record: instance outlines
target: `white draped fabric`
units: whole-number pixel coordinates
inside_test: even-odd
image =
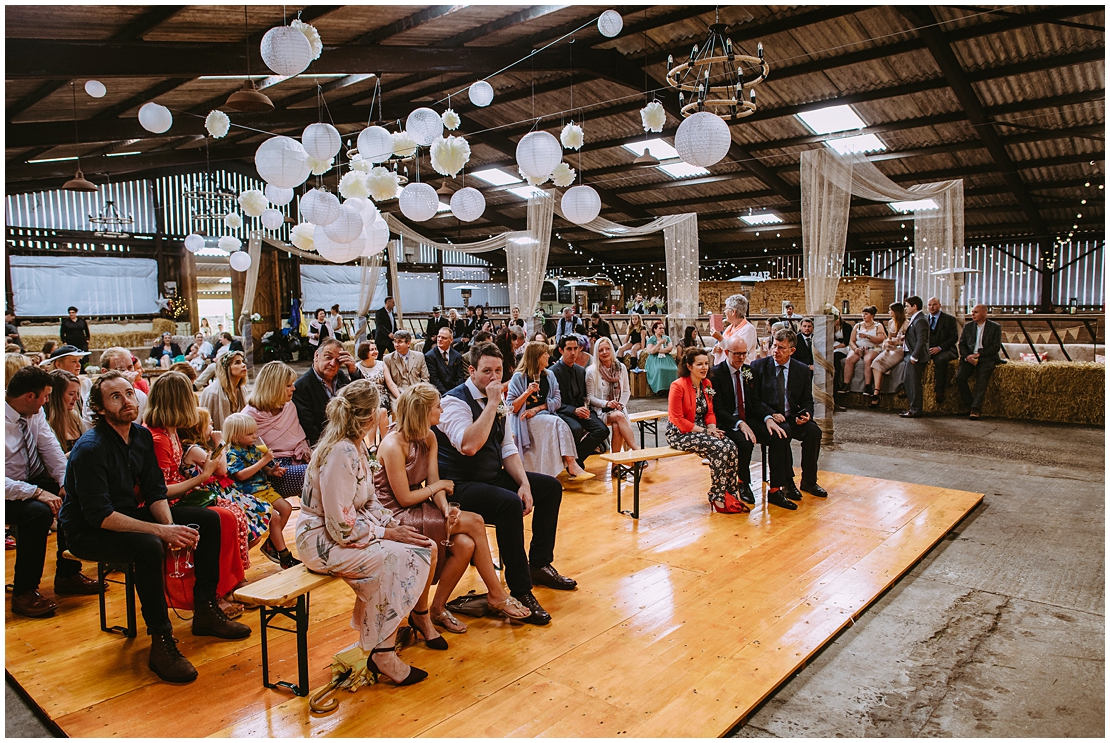
[[[533,194],[529,200],[527,221],[528,231],[510,233],[506,254],[507,277],[510,307],[519,307],[529,331],[535,332],[534,310],[538,303],[545,276],[549,253],[555,200],[551,193],[545,191],[540,194]]]

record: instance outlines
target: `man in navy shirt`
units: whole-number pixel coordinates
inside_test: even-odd
[[[218,606],[216,593],[220,544],[220,522],[217,513],[204,508],[170,507],[163,476],[157,462],[151,432],[135,423],[139,409],[131,383],[120,373],[109,371],[94,382],[89,400],[96,425],[79,439],[70,454],[65,477],[66,498],[58,518],[72,553],[82,559],[135,564],[135,583],[148,633],[153,637],[148,665],[162,680],[185,684],[196,679],[197,670],[177,649],[165,602],[163,571],[165,550],[194,550],[195,577],[192,634],[242,640],[252,632],[247,625],[229,620]],[[196,531],[180,523],[197,524]]]

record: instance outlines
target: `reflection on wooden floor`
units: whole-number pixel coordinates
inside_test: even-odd
[[[142,630],[135,641],[99,631],[96,598],[61,597],[55,618],[33,621],[6,614],[6,668],[19,683],[70,736],[390,736],[475,737],[498,736],[717,736],[725,733],[920,558],[981,500],[981,494],[828,473],[819,478],[831,495],[826,502],[807,495],[796,513],[760,504],[748,516],[711,515],[705,497],[710,473],[692,457],[654,463],[645,475],[640,521],[617,514],[606,468],[595,457],[587,464],[599,479],[565,489],[554,565],[580,582],[577,592],[535,591],[554,618],[548,627],[512,625],[505,621],[465,618],[468,634],[448,636],[449,652],[407,647],[401,657],[431,674],[430,680],[406,689],[383,684],[339,695],[340,710],[328,716],[310,715],[306,699],[262,687],[257,612],[244,615],[256,633],[244,643],[192,637],[187,620],[173,619],[181,650],[199,668],[199,681],[187,686],[164,685],[146,668],[149,641]],[[310,640],[313,689],[328,682],[330,656],[357,639],[349,624],[353,593],[339,581],[313,594]],[[294,638],[278,632],[270,653],[278,678],[295,678]],[[277,571],[257,553],[249,579]],[[122,618],[122,589],[112,587],[108,612]],[[42,593],[51,595],[53,561],[49,559]],[[482,589],[472,569],[459,589]],[[14,552],[7,552],[6,579],[11,582]]]

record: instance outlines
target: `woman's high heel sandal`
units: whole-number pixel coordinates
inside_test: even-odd
[[[711,505],[716,512],[725,514],[750,513],[750,508],[737,498],[730,493],[726,492],[724,496],[724,504],[715,501],[711,501]]]
[[[877,408],[880,403],[881,397],[879,392],[874,392],[869,403],[869,408]]]
[[[427,635],[413,620],[412,615],[427,615],[429,611],[417,611],[413,610],[410,614],[408,622],[414,636],[419,635],[423,637],[426,646],[431,649],[438,650],[445,650],[449,649],[447,641],[441,636],[432,639],[428,639]]]
[[[395,680],[379,668],[373,660],[373,655],[379,653],[396,652],[392,644],[390,647],[373,649],[367,658],[366,663],[368,670],[378,676],[384,676],[392,681],[398,686],[406,686],[415,684],[420,682],[427,678],[428,674],[426,671],[410,666],[408,675],[404,680],[400,681]]]

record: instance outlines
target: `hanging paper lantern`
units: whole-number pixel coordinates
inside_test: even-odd
[[[436,172],[446,176],[453,177],[458,174],[470,159],[471,151],[468,143],[463,137],[450,136],[437,138],[432,144],[430,152],[432,167]]]
[[[219,238],[218,243],[218,247],[223,250],[230,252],[238,251],[243,243],[238,238],[231,236],[224,236]]]
[[[318,189],[312,189],[302,196],[299,203],[300,214],[305,220],[319,226],[329,225],[338,218],[341,206],[337,197],[329,192]]]
[[[345,244],[336,242],[327,235],[323,227],[318,226],[314,229],[313,240],[316,251],[325,259],[334,263],[346,263],[359,257],[366,248],[365,241],[360,240]]]
[[[438,210],[438,197],[434,189],[426,183],[409,183],[401,192],[399,199],[399,207],[404,216],[414,221],[422,222],[434,217]]]
[[[296,247],[305,251],[312,251],[315,249],[314,244],[314,233],[316,226],[309,222],[301,222],[293,227],[290,233],[290,242]]]
[[[243,218],[238,214],[233,212],[226,215],[224,219],[224,224],[231,229],[240,229],[243,225]]]
[[[293,188],[280,188],[268,183],[265,188],[264,195],[272,205],[279,206],[287,204],[292,200],[294,193]]]
[[[187,250],[194,253],[205,247],[205,239],[201,235],[193,233],[187,236],[184,241],[184,245]]]
[[[489,106],[494,97],[494,91],[491,85],[484,80],[473,83],[469,88],[468,94],[470,100],[475,106],[482,107]]]
[[[565,217],[574,224],[585,224],[597,218],[601,209],[601,201],[597,192],[591,186],[581,185],[568,189],[564,194],[561,201],[562,211]]]
[[[466,187],[454,193],[451,198],[450,203],[452,214],[461,221],[466,222],[473,221],[481,217],[486,207],[486,201],[484,195],[477,189],[470,187]]]
[[[443,128],[443,122],[439,114],[429,108],[423,107],[413,111],[406,119],[405,130],[419,146],[429,146],[438,138],[442,136]]]
[[[560,135],[560,140],[563,146],[568,149],[578,150],[584,145],[584,133],[581,127],[572,121],[563,128]]]
[[[97,80],[88,80],[84,86],[86,92],[90,97],[99,98],[104,97],[106,93],[106,88],[103,83]]]
[[[380,126],[370,126],[363,130],[357,138],[357,147],[360,158],[371,163],[379,163],[388,159],[393,154],[393,138],[391,132]]]
[[[268,209],[261,214],[261,222],[264,228],[268,230],[278,230],[284,223],[284,214],[280,211],[276,209]]]
[[[547,179],[562,158],[562,148],[558,140],[550,132],[536,131],[525,135],[516,146],[516,160],[522,172],[531,177]]]
[[[349,207],[361,215],[367,206],[373,206],[366,197],[346,197],[341,206]]]
[[[278,75],[291,76],[298,75],[306,69],[313,59],[312,47],[305,35],[295,28],[283,26],[270,29],[263,37],[260,47],[262,59],[269,68]]]
[[[246,215],[255,218],[260,216],[269,205],[266,195],[263,192],[256,189],[250,189],[241,193],[237,201],[240,207]]]
[[[415,155],[418,145],[407,132],[403,131],[392,134],[393,143],[392,154],[402,158],[406,158]]]
[[[351,207],[347,206],[340,206],[337,218],[325,227],[325,233],[332,240],[341,244],[349,243],[359,236],[363,229],[363,221],[360,213]]]
[[[154,102],[148,102],[139,109],[138,115],[138,119],[141,126],[148,131],[158,134],[166,132],[172,126],[173,120],[172,114],[169,109]]]
[[[727,155],[731,142],[729,126],[718,116],[707,111],[692,114],[681,123],[675,135],[675,147],[681,159],[688,164],[703,167],[708,167],[717,163]]]
[[[607,10],[601,14],[597,22],[598,29],[601,34],[608,38],[616,37],[621,31],[623,27],[623,18],[616,10]]]
[[[275,136],[265,141],[258,147],[255,157],[256,170],[264,181],[281,188],[294,188],[304,183],[310,173],[310,166],[308,162],[308,154],[300,143],[286,136]]]
[[[388,226],[384,219],[379,217],[365,232],[366,236],[366,247],[363,253],[367,258],[383,251],[388,244],[390,235]]]
[[[329,123],[313,123],[306,127],[302,134],[302,145],[310,157],[320,160],[329,161],[337,155],[342,145],[341,137],[337,129]]]
[[[207,116],[205,120],[205,127],[209,134],[217,139],[224,137],[228,133],[230,125],[230,120],[226,113],[218,110],[212,110]]]
[[[666,121],[666,115],[665,110],[659,101],[653,100],[640,110],[643,128],[647,132],[662,132]]]
[[[252,262],[249,254],[243,250],[238,252],[234,252],[230,257],[229,262],[232,269],[239,272],[243,272],[250,268]]]

